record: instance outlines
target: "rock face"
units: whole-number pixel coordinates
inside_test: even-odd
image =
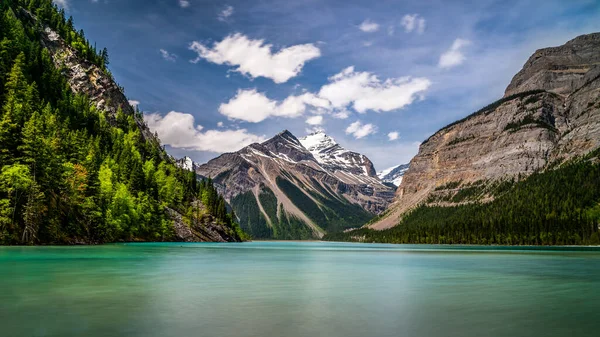
[[[335,140],[327,135],[323,131],[318,131],[298,140],[304,147],[309,150],[316,160],[326,169],[331,172],[341,172],[340,178],[343,179],[349,174],[360,180],[366,177],[377,178],[373,164],[367,157],[361,154],[354,152],[345,149],[335,142]]]
[[[179,159],[175,159],[175,161],[176,165],[183,169],[190,171],[195,171],[198,166],[198,164],[193,161],[190,157],[184,156],[185,157]]]
[[[92,103],[98,110],[106,112],[107,118],[109,122],[113,122],[119,108],[124,113],[130,115],[135,113],[135,109],[131,106],[123,93],[123,89],[119,87],[111,76],[98,67],[79,55],[78,51],[73,48],[69,45],[54,31],[48,27],[44,27],[40,33],[41,43],[49,52],[53,62],[56,67],[63,70],[62,74],[67,80],[72,91],[77,94],[83,94],[87,95]],[[145,139],[154,143],[158,146],[160,142],[150,131],[141,118],[135,118],[141,132]],[[34,15],[21,8],[19,15],[24,18],[35,24],[37,20]]]
[[[287,130],[260,144],[253,144],[237,152],[224,154],[195,169],[199,175],[212,178],[218,189],[235,210],[243,229],[256,238],[305,239],[322,237],[325,233],[360,226],[385,209],[393,197],[393,189],[383,184],[374,174],[373,164],[364,156],[344,149],[331,138],[321,132],[299,140]]]
[[[385,217],[370,226],[376,229],[385,229],[397,224],[405,212],[422,203],[436,203],[440,194],[456,193],[466,186],[474,184],[488,184],[508,179],[525,177],[536,171],[548,169],[565,161],[585,154],[600,147],[600,32],[578,37],[559,47],[549,48],[536,51],[506,89],[504,98],[473,114],[440,130],[421,144],[419,152],[411,162],[401,184],[397,190],[395,199]],[[452,205],[450,201],[442,205]]]
[[[408,170],[409,164],[403,164],[394,166],[377,173],[377,175],[382,182],[392,184],[397,187],[401,184],[403,177],[407,170]]]

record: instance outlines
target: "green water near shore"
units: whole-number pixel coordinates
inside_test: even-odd
[[[123,244],[74,247],[0,247],[0,336],[303,336],[428,336],[595,336],[600,334],[600,252],[561,248],[528,250],[506,247],[381,245],[313,242],[252,242],[239,244],[190,243]]]

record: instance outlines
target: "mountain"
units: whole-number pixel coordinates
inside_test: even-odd
[[[396,193],[394,202],[382,217],[370,224],[370,228],[380,230],[395,227],[378,233],[366,229],[361,232],[348,233],[346,237],[399,242],[489,243],[514,244],[576,244],[593,242],[597,239],[600,220],[600,190],[598,149],[600,145],[600,32],[577,37],[562,46],[542,49],[535,52],[509,84],[503,98],[462,119],[443,128],[421,144],[418,154],[413,158]]]
[[[0,244],[90,244],[121,241],[241,241],[243,234],[227,210],[225,201],[208,181],[198,181],[195,173],[178,168],[143,121],[142,113],[132,107],[108,69],[108,54],[106,49],[99,51],[74,27],[72,18],[66,19],[64,10],[60,10],[49,0],[23,0],[0,2],[0,139]]]
[[[387,169],[381,171],[376,174],[382,182],[392,184],[397,187],[401,184],[404,174],[408,170],[409,164],[402,164],[400,165],[394,166]]]
[[[185,170],[195,172],[196,169],[199,165],[195,162],[189,157],[185,156],[179,159],[174,159],[177,166]]]
[[[361,226],[386,208],[393,195],[393,189],[385,185],[377,178],[372,164],[367,157],[344,149],[330,137],[321,132],[299,139],[286,130],[261,144],[252,144],[235,153],[226,153],[198,167],[196,171],[200,176],[212,178],[217,188],[231,205],[237,216],[243,229],[255,238],[296,239],[310,239],[322,237],[325,233],[344,230],[348,228]]]

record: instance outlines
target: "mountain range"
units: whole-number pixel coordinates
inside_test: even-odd
[[[398,188],[393,202],[385,213],[362,229],[328,236],[332,240],[373,241],[403,243],[554,244],[600,244],[600,32],[577,37],[561,46],[537,50],[514,77],[501,99],[441,129],[422,143],[418,153],[411,161]]]
[[[255,238],[294,239],[309,239],[320,238],[325,234],[363,225],[376,215],[384,211],[393,197],[395,188],[385,184],[378,178],[372,163],[366,156],[345,149],[323,132],[316,132],[299,139],[287,130],[260,144],[253,144],[233,153],[226,153],[194,169],[200,177],[210,177],[219,191],[230,204],[236,214],[243,229]]]
[[[391,184],[397,187],[401,184],[404,175],[408,169],[409,164],[400,164],[381,171],[377,173],[377,177],[378,176],[382,182]]]

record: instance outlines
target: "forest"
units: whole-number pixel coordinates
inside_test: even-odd
[[[58,33],[82,58],[95,65],[111,77],[108,67],[109,62],[107,49],[98,50],[86,39],[83,31],[76,31],[72,17],[68,17],[49,0],[3,0],[0,6],[0,244],[70,244],[127,241],[166,241],[174,239],[173,222],[168,216],[166,210],[171,209],[181,213],[188,224],[203,214],[210,214],[216,221],[229,229],[232,236],[242,237],[243,233],[210,180],[198,181],[195,173],[179,168],[156,140],[152,141],[143,136],[139,125],[144,125],[141,112],[126,114],[119,110],[114,117],[96,109],[85,95],[74,94],[60,69],[56,68],[49,53],[40,42],[40,32],[45,25]],[[35,25],[24,22],[19,15],[21,9],[27,10],[38,18]]]
[[[600,245],[600,150],[596,150],[584,158],[580,158],[543,172],[537,173],[511,184],[497,184],[499,191],[493,201],[487,203],[475,202],[449,207],[430,205],[421,205],[406,215],[397,226],[387,230],[377,231],[365,228],[345,233],[334,233],[326,236],[324,240],[402,243],[511,245]]]

